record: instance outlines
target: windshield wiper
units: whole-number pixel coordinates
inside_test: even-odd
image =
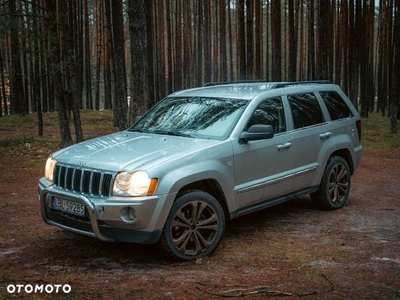
[[[183,133],[178,131],[166,130],[156,130],[152,131],[148,131],[148,133],[152,133],[164,135],[178,136],[185,137],[192,137],[191,135]]]
[[[131,128],[127,130],[133,132],[146,133],[151,133],[150,131],[142,129]]]
[[[192,137],[191,135],[183,133],[178,131],[168,130],[155,130],[137,129],[133,128],[128,130],[132,132],[147,133],[153,134],[168,135],[175,136],[188,137]]]

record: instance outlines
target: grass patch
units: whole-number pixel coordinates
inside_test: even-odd
[[[7,138],[5,139],[0,139],[0,148],[13,148],[21,145],[22,143],[23,145],[23,140],[19,138]]]
[[[0,117],[0,148],[7,150],[16,150],[23,149],[27,147],[48,147],[54,149],[58,147],[60,143],[60,132],[57,112],[43,113],[43,136],[38,136],[38,123],[37,114],[30,114],[22,116],[18,115],[4,116]],[[103,111],[81,110],[81,118],[82,128],[85,140],[101,135],[119,130],[113,126],[113,118],[112,111]],[[70,128],[73,140],[75,138],[73,121],[70,121]]]
[[[364,148],[365,149],[396,150],[400,150],[400,133],[394,134],[390,133],[390,119],[381,115],[381,113],[370,113],[368,118],[362,118],[362,137],[361,142]]]
[[[113,130],[113,118],[112,111],[108,110],[99,111],[89,110],[81,110],[80,113],[83,130]],[[24,116],[14,115],[4,116],[0,117],[0,130],[27,130],[31,131],[38,130],[38,121],[37,114],[29,114]],[[58,112],[43,113],[43,125],[45,133],[47,130],[54,131],[59,131]],[[73,130],[73,125],[72,116],[70,116],[71,133]]]
[[[0,147],[5,148],[12,148],[25,145],[25,143],[36,144],[60,144],[58,116],[57,112],[43,114],[44,134],[41,138],[38,135],[38,123],[36,114],[31,114],[23,116],[4,116],[0,117]],[[370,113],[368,118],[362,118],[362,144],[365,149],[400,150],[400,134],[394,134],[390,133],[390,121],[388,117],[384,117],[379,113]],[[84,137],[87,139],[101,135],[117,131],[118,128],[113,127],[113,118],[112,111],[108,110],[99,111],[89,110],[81,110],[81,120]],[[74,139],[74,126],[71,120],[70,125],[71,132]],[[9,134],[12,132],[16,134]]]

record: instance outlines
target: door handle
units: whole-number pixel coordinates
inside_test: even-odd
[[[291,143],[290,142],[286,142],[288,143],[282,144],[277,146],[278,150],[280,150],[287,149],[291,147]]]
[[[320,138],[322,139],[329,138],[330,137],[332,133],[331,132],[328,132],[320,134]]]

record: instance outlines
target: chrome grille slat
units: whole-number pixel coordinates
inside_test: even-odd
[[[104,182],[104,175],[102,172],[100,175],[100,182]],[[98,193],[101,194],[102,194],[102,188],[100,184],[98,187]]]
[[[60,188],[71,191],[88,195],[104,197],[110,196],[111,192],[112,179],[116,175],[111,173],[95,170],[80,168],[59,164],[57,164],[53,173],[54,177],[54,184]]]

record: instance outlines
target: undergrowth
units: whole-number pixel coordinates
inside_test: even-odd
[[[43,114],[43,124],[44,129],[43,136],[38,136],[38,123],[36,114],[31,114],[23,116],[16,115],[0,117],[0,148],[5,148],[26,147],[27,144],[43,144],[58,145],[60,142],[59,125],[57,112]],[[400,150],[400,133],[394,134],[390,132],[390,121],[388,117],[383,116],[379,113],[370,113],[368,118],[362,118],[362,137],[361,141],[364,149],[396,150]],[[81,110],[81,119],[84,138],[89,139],[101,135],[117,131],[118,129],[113,126],[113,120],[112,111],[106,110],[101,111],[85,110]],[[73,138],[74,127],[71,121],[70,126]]]

